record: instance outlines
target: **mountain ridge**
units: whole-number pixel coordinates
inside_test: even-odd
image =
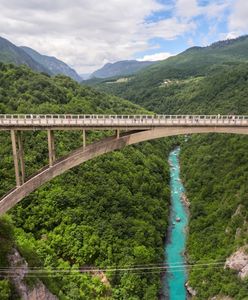
[[[43,55],[37,51],[31,48],[23,46],[19,47],[13,43],[6,39],[0,36],[0,62],[7,63],[11,63],[15,65],[22,65],[22,64],[26,65],[35,71],[42,72],[46,73],[51,76],[61,74],[68,76],[78,82],[80,82],[82,79],[75,70],[70,67],[65,63],[55,57]]]
[[[185,80],[197,77],[204,77],[218,69],[220,69],[226,66],[232,66],[248,62],[248,36],[244,36],[228,42],[227,44],[220,42],[221,47],[212,46],[202,47],[192,47],[177,55],[169,58],[154,65],[148,67],[134,75],[126,82],[111,81],[111,84],[107,84],[106,80],[91,81],[85,82],[89,85],[93,86],[99,90],[119,96],[130,100],[135,103],[143,105],[147,102],[156,97],[163,98],[164,89],[160,89],[163,85],[164,81],[169,79],[170,81]]]
[[[0,37],[0,61],[4,63],[12,63],[16,65],[26,64],[24,65],[26,65],[35,71],[48,73],[50,76],[49,70],[37,62],[31,57],[22,49],[9,41],[7,39]]]
[[[119,76],[123,76],[132,75],[136,73],[144,68],[156,63],[157,62],[147,61],[127,60],[122,60],[114,63],[108,63],[103,66],[103,67],[97,70],[91,74],[91,78],[109,78]]]
[[[49,56],[41,54],[37,51],[29,47],[23,46],[19,47],[22,49],[30,56],[36,61],[47,68],[53,75],[62,74],[66,75],[70,77],[76,81],[80,82],[82,79],[77,73],[76,71],[67,65],[67,64],[53,56]]]

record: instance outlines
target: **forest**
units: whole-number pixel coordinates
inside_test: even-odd
[[[148,67],[135,75],[131,76],[127,82],[117,82],[117,78],[111,78],[102,80],[98,79],[93,79],[82,83],[87,84],[101,91],[120,96],[159,114],[194,113],[198,114],[217,113],[244,113],[241,108],[245,109],[246,96],[245,91],[246,87],[244,83],[247,79],[247,69],[248,57],[247,53],[248,37],[244,36],[234,40],[219,42],[207,47],[193,47],[175,56]],[[240,89],[238,93],[234,95],[236,88]]]
[[[248,171],[247,150],[248,141],[246,136],[211,134],[189,136],[186,143],[181,143],[181,171],[188,197],[191,203],[190,210],[190,220],[187,247],[187,256],[189,263],[205,263],[214,264],[207,267],[189,269],[189,284],[197,291],[197,295],[194,299],[200,300],[207,299],[217,296],[228,296],[235,300],[248,299],[248,281],[240,279],[236,272],[224,268],[225,260],[239,248],[248,244],[247,235],[247,201],[248,197],[247,182]],[[196,71],[180,78],[180,72],[170,77],[167,84],[163,84],[162,75],[156,85],[150,84],[154,78],[150,78],[152,72],[151,68],[145,73],[137,76],[127,84],[126,89],[119,84],[108,85],[108,89],[114,93],[128,99],[160,114],[248,114],[248,74],[247,63],[236,62],[225,62],[209,65],[207,70],[203,68],[204,73],[200,74]],[[147,74],[146,86],[141,83],[134,84],[139,76],[144,78]],[[106,90],[102,83],[96,87],[100,90]],[[190,70],[193,65],[186,65]],[[192,51],[200,51],[196,49]]]
[[[225,135],[208,134],[208,135],[196,136],[189,138],[187,143],[182,146],[181,159],[181,169],[188,197],[191,203],[190,214],[190,224],[187,245],[188,262],[193,265],[195,262],[204,264],[209,263],[209,265],[202,268],[192,267],[189,273],[189,278],[190,284],[197,290],[197,300],[204,299],[208,299],[217,295],[229,296],[236,300],[248,299],[248,279],[242,280],[238,277],[236,272],[223,268],[227,257],[228,257],[238,249],[248,243],[247,231],[248,229],[247,221],[248,217],[247,211],[248,207],[248,189],[247,185],[248,175],[248,160],[247,153],[248,149],[247,136]]]
[[[169,169],[166,163],[168,153],[176,141],[171,139],[166,142],[162,140],[131,147],[97,158],[67,172],[40,188],[25,199],[0,220],[0,264],[4,267],[8,266],[7,256],[13,247],[17,248],[32,268],[38,267],[51,272],[49,276],[39,276],[50,291],[62,299],[157,299],[160,288],[160,273],[125,271],[106,272],[107,282],[103,283],[96,274],[80,274],[80,269],[86,267],[102,269],[113,269],[159,263],[163,262],[163,250],[169,210]],[[0,64],[0,113],[143,113],[150,113],[138,106],[116,97],[97,92],[88,87],[83,87],[67,77],[59,76],[52,78],[45,74],[35,73],[26,67]],[[26,168],[28,176],[47,164],[46,132],[25,132],[23,136]],[[9,133],[1,132],[0,137],[0,194],[2,195],[14,186],[14,174]],[[83,144],[80,131],[74,132],[55,132],[57,157],[63,155]],[[12,283],[2,273],[0,283],[1,299],[17,299]],[[87,132],[87,143],[97,140],[103,135],[99,132]],[[52,269],[68,270],[69,274],[61,274],[53,276]],[[26,280],[31,286],[36,279],[27,276]]]

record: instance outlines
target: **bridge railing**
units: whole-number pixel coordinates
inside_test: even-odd
[[[34,126],[82,126],[122,126],[144,126],[182,125],[230,125],[234,124],[239,125],[248,125],[248,116],[234,115],[101,115],[93,114],[91,115],[87,114],[83,115],[67,114],[48,114],[44,115],[30,114],[0,114],[0,126]]]

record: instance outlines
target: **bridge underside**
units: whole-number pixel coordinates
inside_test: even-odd
[[[104,139],[100,141],[87,146],[84,145],[66,156],[54,161],[53,148],[53,135],[50,136],[50,147],[49,151],[51,154],[50,164],[38,172],[25,182],[22,175],[22,179],[17,186],[17,187],[0,199],[0,215],[5,213],[25,197],[45,183],[68,170],[85,162],[101,155],[107,153],[124,148],[126,146],[149,140],[170,136],[203,133],[223,133],[244,134],[248,134],[248,128],[242,127],[201,127],[203,126],[195,127],[182,127],[179,126],[175,127],[171,127],[157,128],[135,132],[131,131],[120,135],[118,131],[116,136]],[[16,142],[14,137],[12,134],[12,144]],[[23,149],[19,141],[20,152]],[[24,174],[24,166],[22,166],[23,170],[22,171]]]

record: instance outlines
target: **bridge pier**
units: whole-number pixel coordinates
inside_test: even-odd
[[[19,147],[18,152],[18,156],[20,164],[21,172],[21,183],[24,184],[25,180],[25,170],[24,153],[23,142],[22,137],[22,133],[21,131],[17,131],[17,135],[18,149]]]
[[[22,185],[25,181],[25,171],[24,156],[23,145],[20,131],[12,130],[11,131],[11,135],[12,147],[14,164],[16,181],[16,186],[18,187]]]
[[[86,131],[87,130],[83,129],[83,148],[87,147],[86,146]]]
[[[116,131],[116,138],[119,139],[120,137],[120,130],[118,128]]]
[[[52,167],[54,163],[56,158],[55,152],[55,148],[54,131],[49,129],[47,130],[48,138],[48,144],[49,160],[49,166]]]

